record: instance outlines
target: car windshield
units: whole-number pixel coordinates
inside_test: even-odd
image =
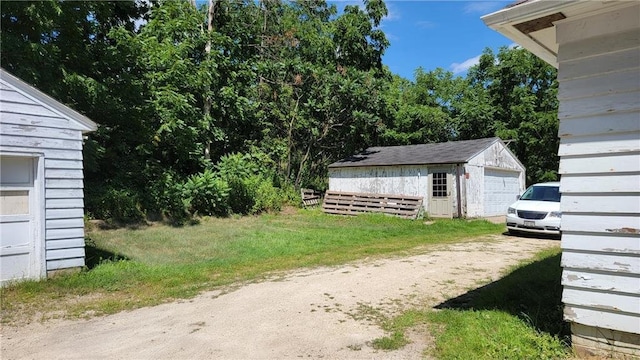
[[[550,201],[551,202],[560,202],[561,197],[559,191],[559,187],[555,186],[530,186],[520,198],[520,200]]]

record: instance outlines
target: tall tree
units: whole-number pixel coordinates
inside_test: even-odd
[[[478,65],[470,69],[467,78],[469,85],[464,93],[457,124],[461,138],[471,138],[495,135],[507,140],[512,140],[510,147],[527,168],[527,183],[556,180],[559,160],[557,154],[559,144],[557,110],[558,110],[556,70],[523,48],[505,48],[500,49],[496,55],[488,48],[482,55]]]

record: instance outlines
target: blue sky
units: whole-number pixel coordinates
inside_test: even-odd
[[[389,13],[382,22],[381,27],[391,44],[384,55],[383,62],[394,73],[411,80],[416,69],[421,66],[427,72],[438,67],[451,71],[457,75],[464,76],[468,68],[476,62],[483,49],[488,47],[496,51],[502,46],[510,46],[513,42],[486,26],[479,17],[503,8],[514,1],[415,1],[385,0]],[[348,2],[335,2],[340,11]]]

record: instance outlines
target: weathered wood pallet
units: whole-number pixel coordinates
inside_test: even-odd
[[[359,213],[368,212],[383,213],[401,217],[415,219],[418,215],[422,206],[423,197],[387,194],[353,193],[346,192],[326,191],[322,207],[325,213],[345,215],[356,215]]]
[[[303,204],[305,207],[319,205],[321,201],[321,192],[311,189],[309,189],[301,188],[301,196]]]

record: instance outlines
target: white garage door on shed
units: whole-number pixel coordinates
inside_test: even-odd
[[[38,158],[26,156],[0,156],[0,282],[4,283],[11,280],[39,277],[44,270],[43,259],[43,249],[40,249],[42,242],[37,240],[42,236],[40,229],[42,200],[41,192],[36,187],[39,183],[36,176],[38,162]]]
[[[485,168],[484,181],[484,216],[495,216],[506,215],[507,210],[509,205],[516,201],[516,197],[521,193],[519,177],[521,175],[517,172]]]

